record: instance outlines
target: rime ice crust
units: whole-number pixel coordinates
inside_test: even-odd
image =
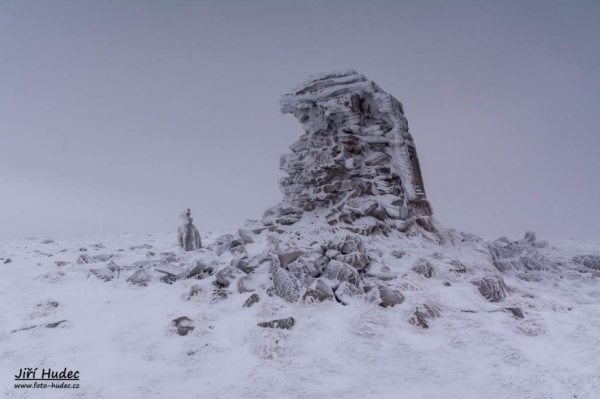
[[[284,200],[280,204],[265,211],[262,222],[265,226],[287,226],[295,224],[307,214],[319,215],[330,225],[367,235],[379,232],[385,233],[392,228],[402,228],[410,221],[421,218],[421,225],[430,225],[431,208],[427,200],[415,146],[400,102],[364,76],[352,70],[313,76],[280,99],[282,113],[294,115],[302,125],[304,133],[290,148],[292,152],[281,156],[280,168],[289,175],[279,181]]]

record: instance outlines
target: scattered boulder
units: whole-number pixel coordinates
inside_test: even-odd
[[[431,278],[434,274],[434,270],[430,263],[425,259],[422,258],[417,261],[417,263],[413,266],[412,270],[417,273],[427,278]]]
[[[301,291],[302,287],[298,279],[285,269],[276,266],[272,271],[273,289],[274,294],[291,303],[298,301],[301,295]]]
[[[600,255],[581,255],[573,258],[573,261],[578,264],[582,265],[588,269],[600,271]]]
[[[238,229],[238,234],[245,244],[250,244],[255,242],[254,237],[255,239],[255,235],[252,231],[245,229],[240,229],[242,228]]]
[[[256,290],[255,284],[253,284],[252,276],[247,275],[240,278],[237,283],[238,287],[238,291],[239,293],[243,293],[252,292]]]
[[[358,270],[363,270],[368,266],[370,261],[368,256],[366,254],[358,252],[354,252],[347,254],[341,255],[336,257],[336,260],[348,264],[352,266]]]
[[[8,264],[12,262],[11,258],[6,258],[8,259],[5,259],[3,263],[6,264]]]
[[[286,252],[282,252],[278,253],[278,257],[280,262],[281,267],[286,268],[287,268],[289,264],[295,261],[302,256],[306,252],[299,250],[293,250],[295,251]]]
[[[404,251],[396,250],[395,250],[391,252],[391,255],[397,258],[398,259],[402,259],[400,258],[404,257],[405,253]]]
[[[176,327],[177,334],[181,336],[185,336],[189,333],[194,330],[194,326],[192,324],[192,320],[187,317],[183,316],[178,318],[177,318],[172,321],[172,325]]]
[[[361,299],[364,298],[364,293],[357,285],[350,283],[346,281],[342,281],[339,285],[335,291],[335,295],[338,300],[343,304],[348,305]]]
[[[503,279],[499,276],[492,276],[486,277],[477,280],[473,280],[472,283],[478,287],[479,291],[484,298],[491,302],[498,302],[506,298],[506,287]]]
[[[237,280],[242,277],[247,275],[247,274],[233,266],[228,266],[216,273],[216,281],[221,284],[222,287],[225,288],[229,287],[231,283]]]
[[[142,269],[136,271],[133,275],[128,278],[127,281],[135,285],[143,286],[147,286],[151,281],[152,279],[151,277],[146,270]]]
[[[98,244],[93,244],[92,247],[94,248],[101,249],[105,249],[106,247],[102,244],[100,243],[96,243]]]
[[[452,262],[451,260],[451,264],[454,268],[450,270],[457,273],[466,273],[467,270],[466,266],[459,261],[457,260],[453,260]]]
[[[93,261],[96,262],[103,262],[107,261],[111,259],[113,255],[105,254],[98,254],[100,255],[96,255],[92,256]]]
[[[404,300],[404,296],[400,292],[399,290],[383,285],[377,285],[370,288],[367,293],[367,300],[380,306],[385,308],[390,307],[401,304]]]
[[[514,317],[523,319],[524,317],[524,315],[521,308],[515,307],[511,307],[509,308],[504,308],[499,310],[501,311],[510,312]]]
[[[323,280],[317,279],[315,282],[309,285],[304,294],[303,299],[309,302],[321,302],[327,300],[331,300],[335,299],[334,292]]]
[[[253,293],[245,302],[243,306],[244,307],[250,307],[259,302],[259,296],[255,293]]]
[[[84,264],[93,263],[93,261],[91,256],[86,254],[83,254],[79,256],[76,262],[78,264]]]
[[[506,272],[514,270],[517,271],[521,271],[526,270],[520,258],[516,258],[500,259],[493,259],[492,263],[498,271],[502,272]]]
[[[306,252],[292,262],[288,264],[287,267],[288,269],[294,276],[299,277],[300,274],[305,273],[313,277],[319,276],[327,265],[328,259],[324,256],[320,254],[313,252]]]
[[[185,279],[203,279],[213,274],[214,268],[206,264],[201,261],[196,261],[193,267],[188,270],[183,277]]]
[[[89,272],[94,275],[98,278],[106,282],[110,281],[114,278],[114,274],[108,269],[90,269]]]
[[[54,240],[52,239],[47,239],[42,241],[41,240],[41,244],[45,244],[54,243]]]
[[[346,281],[357,286],[359,285],[360,281],[360,277],[356,269],[349,265],[335,260],[331,260],[323,272],[322,277],[331,280],[333,283],[333,287],[337,288],[341,282],[345,282]]]
[[[187,300],[189,300],[203,292],[203,287],[202,287],[198,285],[193,285],[190,289],[189,293],[188,294]]]
[[[163,273],[176,279],[180,278],[185,274],[185,270],[181,267],[170,264],[165,264],[167,265],[160,265],[155,268],[156,271]]]
[[[232,259],[230,265],[248,274],[252,273],[256,268],[256,266],[250,266],[249,262],[243,259],[235,258],[236,259]]]
[[[295,319],[292,317],[291,317],[284,319],[280,319],[267,322],[259,323],[258,326],[264,328],[270,328],[285,329],[289,330],[293,327],[295,323]]]
[[[67,265],[67,262],[61,261],[56,261],[55,264],[59,267],[61,267]]]
[[[224,289],[216,289],[218,290],[214,290],[211,296],[211,303],[214,303],[222,301],[228,298],[231,293],[231,292]]]
[[[55,328],[62,324],[63,323],[67,321],[68,320],[61,320],[61,321],[50,323],[45,324],[45,327],[48,328]]]
[[[413,325],[414,326],[424,329],[428,329],[429,327],[424,314],[418,310],[415,310],[409,319],[409,323]]]

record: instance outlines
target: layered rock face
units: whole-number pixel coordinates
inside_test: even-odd
[[[283,113],[293,114],[303,126],[304,134],[290,148],[292,152],[281,157],[280,168],[290,176],[282,178],[279,184],[284,196],[282,203],[265,211],[262,222],[266,226],[290,226],[307,217],[312,218],[319,217],[330,225],[347,229],[353,232],[367,235],[405,226],[407,221],[420,219],[419,225],[427,226],[432,210],[427,200],[416,149],[400,102],[364,76],[350,70],[314,76],[281,98],[280,105]]]

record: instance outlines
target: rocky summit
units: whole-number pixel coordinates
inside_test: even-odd
[[[266,210],[262,219],[255,228],[262,226],[289,232],[300,221],[311,224],[322,222],[363,235],[378,233],[386,234],[392,229],[406,229],[415,221],[432,229],[434,224],[430,219],[432,209],[426,198],[424,184],[416,149],[401,102],[383,90],[374,82],[353,70],[313,76],[281,98],[280,103],[282,113],[295,115],[304,131],[299,140],[290,145],[291,153],[281,156],[280,169],[289,174],[278,182],[284,198],[279,204]]]

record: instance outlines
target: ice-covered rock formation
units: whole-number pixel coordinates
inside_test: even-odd
[[[201,248],[201,238],[199,232],[193,224],[193,220],[191,217],[191,212],[189,208],[180,215],[182,222],[178,229],[178,243],[181,248],[187,251],[191,251],[196,250]]]
[[[293,114],[303,126],[304,134],[290,148],[292,152],[281,157],[280,168],[289,175],[278,182],[284,197],[281,203],[265,211],[262,224],[286,230],[286,226],[293,225],[309,214],[313,223],[318,217],[331,225],[366,235],[381,232],[385,233],[393,228],[403,229],[410,222],[416,222],[424,228],[433,230],[432,209],[427,199],[416,149],[401,103],[366,77],[352,70],[313,76],[280,99],[282,113]]]

